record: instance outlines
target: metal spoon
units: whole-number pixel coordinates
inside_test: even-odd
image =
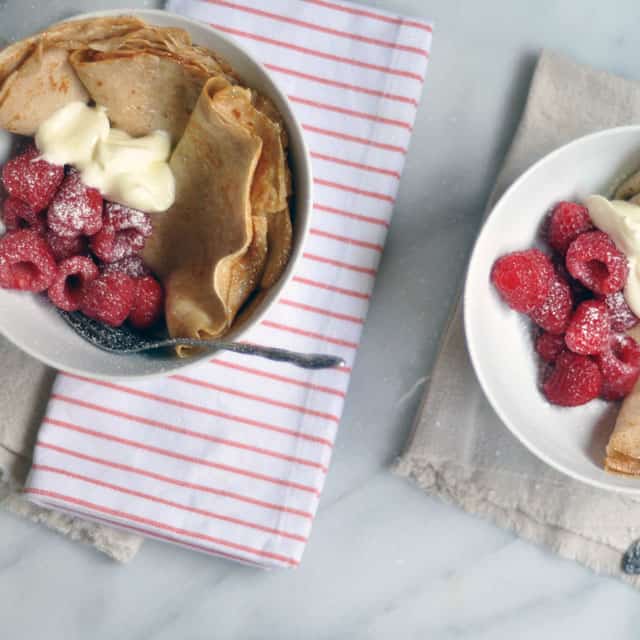
[[[318,369],[342,367],[346,364],[341,357],[312,353],[306,354],[273,347],[219,340],[204,340],[184,338],[172,338],[156,339],[144,336],[125,326],[115,328],[93,320],[80,313],[58,310],[63,319],[83,338],[102,350],[113,353],[126,354],[136,353],[181,345],[212,348],[230,351],[247,355],[263,357],[272,360],[286,362],[302,368],[311,369]]]

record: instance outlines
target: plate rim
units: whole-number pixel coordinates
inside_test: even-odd
[[[313,202],[314,181],[310,152],[300,123],[287,96],[279,86],[272,75],[257,58],[242,45],[219,30],[205,22],[160,9],[144,9],[122,8],[77,13],[47,25],[44,30],[54,25],[75,20],[108,16],[133,16],[147,19],[153,25],[153,18],[161,18],[163,22],[175,22],[177,26],[191,25],[195,28],[211,32],[231,48],[237,50],[251,62],[268,81],[271,90],[286,107],[291,125],[295,130],[295,137],[299,144],[301,154],[298,160],[305,178],[302,183],[298,182],[298,176],[294,173],[294,180],[299,183],[298,189],[303,189],[301,202],[304,214],[297,219],[299,241],[292,251],[292,255],[286,269],[274,287],[271,300],[251,315],[250,319],[234,334],[229,337],[235,341],[242,340],[248,332],[258,326],[268,312],[274,307],[293,278],[301,260],[309,235]],[[92,371],[67,365],[54,358],[42,354],[34,347],[0,330],[0,334],[17,347],[39,361],[57,370],[104,381],[153,379],[166,376],[176,372],[186,370],[212,357],[219,350],[209,349],[202,354],[188,359],[176,359],[176,363],[151,372],[132,372],[119,375]]]

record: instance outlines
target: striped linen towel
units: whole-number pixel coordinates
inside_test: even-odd
[[[261,8],[248,0],[169,0],[167,9],[209,23],[237,40],[263,62],[287,95],[305,132],[313,160],[315,201],[309,240],[296,275],[272,313],[246,339],[302,351],[332,352],[345,358],[349,367],[343,371],[305,371],[286,365],[224,353],[181,374],[160,379],[113,383],[59,373],[40,432],[26,492],[31,501],[197,550],[261,566],[295,566],[300,562],[324,482],[349,380],[395,198],[427,67],[432,30],[430,24],[335,0],[272,0]]]

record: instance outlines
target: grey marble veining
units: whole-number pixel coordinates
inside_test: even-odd
[[[320,511],[301,567],[294,571],[265,573],[150,541],[130,566],[117,566],[90,549],[79,546],[6,513],[0,513],[0,636],[9,638],[92,639],[240,639],[489,638],[638,638],[640,595],[621,583],[603,578],[513,538],[507,533],[429,498],[389,473],[388,467],[403,447],[437,348],[438,339],[458,287],[485,202],[523,106],[536,55],[542,47],[550,47],[607,70],[640,79],[637,51],[640,8],[635,0],[617,0],[614,6],[594,0],[539,0],[536,4],[522,0],[372,0],[369,4],[431,19],[436,22],[432,61],[395,212]],[[138,0],[42,1],[0,0],[0,38],[13,39],[78,11],[117,7],[157,7],[161,2]]]

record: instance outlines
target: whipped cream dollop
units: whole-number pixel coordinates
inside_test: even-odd
[[[594,224],[597,228],[609,235],[619,250],[627,256],[629,268],[629,272],[624,290],[625,300],[636,316],[640,316],[640,206],[626,201],[618,200],[610,201],[600,195],[593,195],[586,198],[585,205]]]
[[[169,132],[159,130],[145,136],[135,138],[116,128],[111,128],[105,108],[100,106],[91,107],[81,102],[71,102],[55,112],[39,126],[35,138],[36,145],[44,159],[54,164],[70,164],[80,170],[84,184],[99,190],[105,198],[149,213],[166,211],[173,203],[175,198],[175,180],[168,163],[171,149]]]

